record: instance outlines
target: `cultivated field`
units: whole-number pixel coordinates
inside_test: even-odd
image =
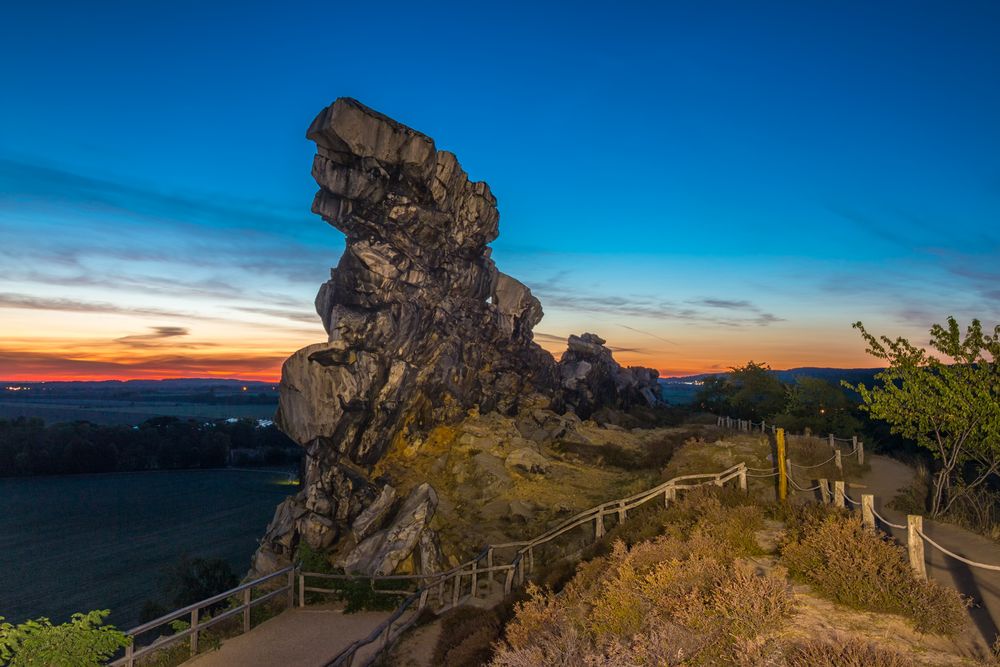
[[[203,471],[174,471],[0,479],[0,615],[12,623],[43,615],[61,622],[72,612],[103,608],[112,609],[111,622],[125,628],[135,623],[144,600],[157,596],[162,568],[186,554],[192,557],[227,559],[240,577],[248,570],[250,557],[278,502],[299,488],[289,484],[286,473],[267,471],[207,470]]]

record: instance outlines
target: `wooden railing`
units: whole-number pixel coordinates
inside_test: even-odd
[[[110,663],[110,667],[134,667],[138,658],[189,638],[191,656],[198,654],[200,633],[222,621],[242,614],[242,633],[248,632],[251,628],[251,610],[255,606],[284,594],[289,608],[294,605],[295,566],[288,566],[269,575],[256,579],[214,596],[177,610],[128,630],[127,634],[133,639],[132,643],[126,647],[124,656]],[[134,641],[141,635],[158,629],[177,620],[183,620],[189,623],[189,627],[173,634],[159,637],[149,645],[137,649]],[[233,598],[241,600],[238,604],[206,620],[201,619],[203,610]],[[280,577],[287,577],[284,584],[254,599],[253,590]]]
[[[660,497],[666,507],[676,498],[677,491],[709,484],[721,487],[731,480],[738,480],[740,490],[747,491],[747,467],[743,462],[721,472],[679,476],[647,490],[628,497],[603,503],[577,514],[533,539],[487,546],[470,560],[447,571],[431,575],[399,575],[391,577],[368,577],[374,586],[375,581],[409,579],[425,582],[400,605],[388,620],[381,624],[366,638],[356,641],[327,663],[326,667],[354,667],[363,649],[369,650],[357,667],[369,666],[381,654],[390,648],[398,638],[416,619],[433,597],[441,607],[457,607],[463,600],[479,597],[485,584],[487,595],[492,594],[501,584],[505,595],[510,593],[515,585],[520,586],[536,567],[536,552],[543,546],[577,528],[593,526],[592,541],[600,539],[605,533],[605,516],[616,516],[620,525],[628,520],[628,512]],[[328,592],[333,590],[306,586],[305,578],[317,575],[303,572],[299,579],[301,600],[305,591]],[[351,575],[323,575],[330,579],[352,579]],[[510,562],[498,563],[502,556],[510,552]],[[407,610],[411,611],[411,617],[399,622]],[[555,560],[563,558],[566,554],[560,554]]]

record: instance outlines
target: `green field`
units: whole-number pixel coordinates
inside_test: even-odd
[[[221,470],[173,471],[23,478],[0,478],[0,616],[13,623],[43,615],[62,622],[75,611],[111,608],[111,622],[125,628],[135,624],[144,599],[156,597],[162,569],[184,556],[227,559],[241,578],[249,567],[250,558],[278,502],[296,490],[284,472]]]

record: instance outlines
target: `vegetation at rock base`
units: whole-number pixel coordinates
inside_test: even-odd
[[[355,579],[318,579],[314,581],[307,580],[307,585],[331,589],[334,593],[307,593],[307,602],[312,603],[338,601],[345,604],[344,613],[353,613],[364,611],[385,611],[395,609],[403,599],[397,594],[383,593],[374,588],[370,579],[362,577]],[[343,569],[334,567],[327,556],[314,550],[303,542],[298,546],[297,557],[302,571],[323,574],[344,574]],[[398,589],[402,588],[405,582],[388,582],[392,587]]]
[[[828,510],[820,506],[812,506],[808,509],[791,511],[787,539],[781,550],[781,561],[793,577],[808,583],[820,594],[834,601],[860,610],[899,614],[911,619],[918,631],[953,636],[967,626],[966,601],[952,588],[915,577],[903,548],[882,535],[864,527],[858,517]]]
[[[47,617],[31,620],[16,626],[0,621],[0,660],[12,667],[96,667],[132,641],[124,633],[109,625],[104,625],[104,620],[109,614],[109,610],[97,610],[86,613],[74,614],[69,622],[54,626]]]
[[[1000,472],[1000,324],[989,334],[984,332],[979,321],[974,319],[963,334],[956,320],[949,316],[946,327],[935,323],[930,332],[930,348],[940,354],[944,360],[902,338],[877,337],[869,333],[860,321],[855,324],[868,346],[868,353],[887,362],[889,367],[875,376],[879,383],[870,388],[862,384],[850,387],[861,395],[863,411],[891,426],[892,432],[912,440],[932,454],[937,464],[930,503],[931,517],[945,514],[960,501],[975,502],[975,493]]]

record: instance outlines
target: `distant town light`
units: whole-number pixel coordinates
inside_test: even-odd
[[[7,386],[4,388],[8,391],[26,391],[31,389],[31,387],[23,386]]]
[[[242,391],[247,391],[248,387],[247,386],[243,386],[242,389]]]

